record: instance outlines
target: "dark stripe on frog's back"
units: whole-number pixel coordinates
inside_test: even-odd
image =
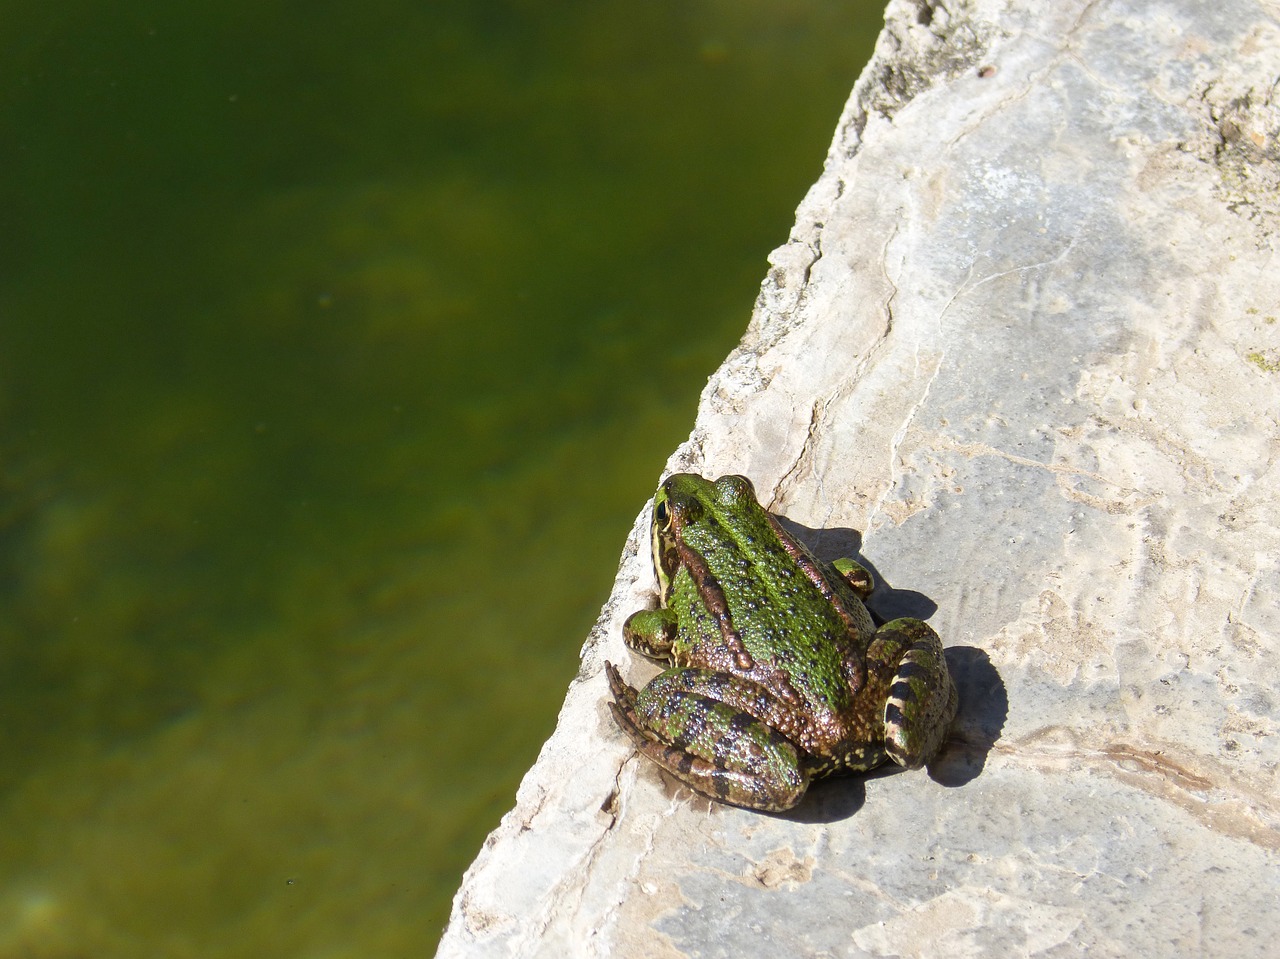
[[[672,666],[683,667],[694,665],[728,673],[743,674],[736,664],[724,634],[724,628],[733,629],[726,615],[722,624],[716,622],[704,606],[689,568],[682,565],[673,581],[670,606],[678,610],[681,628],[671,651]],[[712,588],[719,590],[718,582]],[[696,650],[698,655],[689,655]]]
[[[812,556],[782,530],[762,506],[738,523],[745,530],[741,538],[733,537],[714,514],[704,515],[696,528],[683,529],[683,562],[687,568],[712,565],[705,555],[738,551],[747,558],[750,570],[772,570],[775,583],[788,585],[785,591],[765,586],[759,576],[734,567],[716,570],[713,579],[715,605],[726,612],[723,617],[716,617],[722,639],[731,650],[741,643],[753,661],[753,669],[718,666],[774,687],[774,671],[785,663],[788,673],[811,677],[807,689],[794,691],[819,711],[839,711],[851,696],[837,645],[804,643],[802,635],[815,630],[839,637],[847,633],[850,648],[860,643],[847,604],[831,600],[840,593],[824,578]],[[730,592],[740,596],[755,594],[759,603],[751,619],[758,624],[771,622],[773,626],[740,626],[734,617],[734,606],[744,600],[728,600]],[[871,632],[870,616],[850,592],[856,608],[866,618],[867,634]]]
[[[689,604],[687,610],[690,622],[697,624],[697,639],[707,644],[702,651],[704,657],[718,649],[727,654],[733,671],[745,675],[750,674],[755,664],[753,659],[747,652],[739,631],[733,624],[726,592],[702,555],[686,547],[680,547],[682,571],[689,577],[689,584],[677,593],[678,601]]]

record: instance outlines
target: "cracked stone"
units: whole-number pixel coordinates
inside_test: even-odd
[[[767,503],[827,559],[856,548],[881,584],[871,606],[882,615],[925,615],[943,638],[963,702],[948,744],[927,770],[820,781],[791,814],[768,817],[704,801],[637,757],[606,711],[605,657],[646,678],[619,636],[622,619],[655,600],[642,512],[551,739],[462,883],[439,956],[964,956],[1048,954],[1266,956],[1280,937],[1280,605],[1280,274],[1275,257],[1280,214],[1280,9],[1271,1],[893,0],[884,33],[838,124],[824,173],[801,205],[790,240],[775,253],[744,340],[708,384],[692,434],[667,469],[749,475]]]

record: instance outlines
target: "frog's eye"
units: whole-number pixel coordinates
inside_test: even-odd
[[[666,499],[662,499],[655,502],[654,509],[654,524],[661,527],[666,527],[670,521],[670,514]]]

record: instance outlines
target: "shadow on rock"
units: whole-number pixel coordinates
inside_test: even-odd
[[[988,753],[1001,734],[1008,712],[1008,699],[1005,684],[984,650],[969,646],[956,646],[945,650],[948,667],[958,688],[960,704],[949,738],[937,756],[927,766],[930,777],[940,784],[953,787],[965,785],[981,773]]]
[[[865,803],[866,797],[865,781],[870,778],[868,774],[838,774],[812,782],[800,803],[793,809],[769,815],[792,822],[811,824],[827,824],[844,820],[856,814]]]

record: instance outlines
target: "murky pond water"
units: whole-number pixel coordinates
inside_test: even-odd
[[[587,628],[607,594],[623,539],[669,452],[689,431],[699,388],[745,327],[769,249],[782,242],[880,23],[879,3],[517,2],[232,3],[209,9],[70,1],[56,6],[3,4],[0,116],[0,761],[0,956],[420,956],[431,952],[460,876],[550,730]]]

